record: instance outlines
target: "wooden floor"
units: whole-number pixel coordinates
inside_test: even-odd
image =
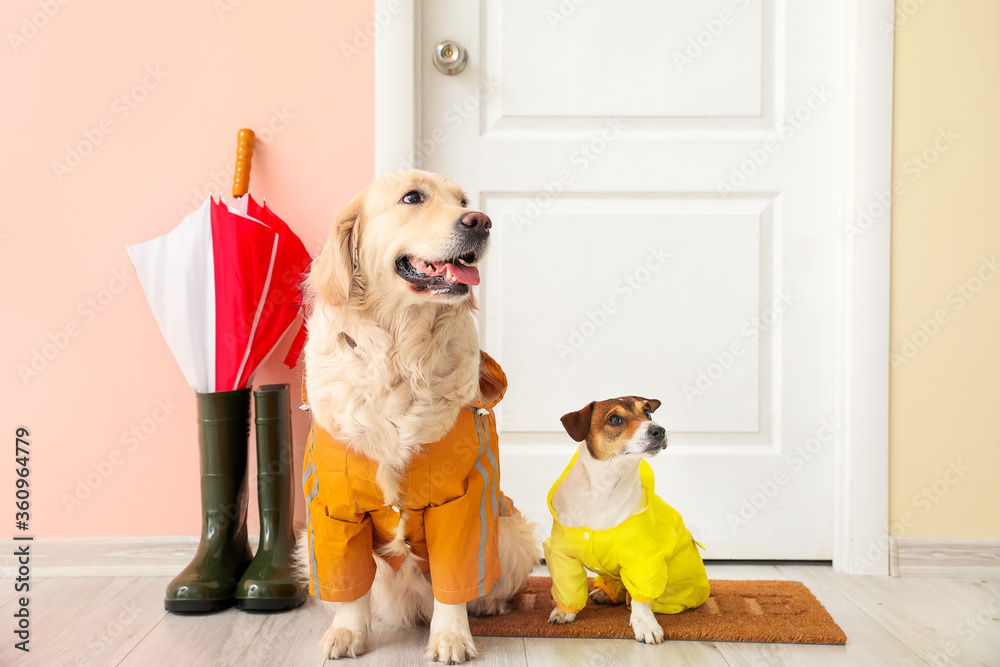
[[[973,665],[1000,666],[1000,580],[867,577],[853,577],[833,572],[828,565],[709,564],[709,577],[719,579],[786,579],[804,581],[847,634],[848,644],[844,647],[677,641],[651,647],[628,640],[476,638],[483,657],[474,664],[511,666],[716,665],[759,667],[771,665],[848,665],[852,666],[903,665]],[[162,594],[169,577],[115,578],[49,578],[32,582],[30,654],[12,649],[11,629],[15,604],[12,586],[4,587],[0,600],[5,645],[0,651],[0,665],[125,665],[143,667],[158,665],[322,666],[323,662],[316,645],[330,621],[329,612],[312,601],[296,611],[272,615],[243,613],[236,610],[196,617],[169,615],[163,611]],[[422,665],[426,630],[398,631],[376,624],[367,655],[348,665]]]

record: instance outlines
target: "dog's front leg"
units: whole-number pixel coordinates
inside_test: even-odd
[[[655,617],[651,609],[651,603],[641,603],[633,600],[630,623],[635,633],[635,640],[649,644],[658,644],[663,641],[664,633],[663,629]]]
[[[435,599],[433,613],[430,626],[430,638],[425,655],[430,660],[451,664],[458,664],[477,657],[478,653],[470,631],[466,603],[452,604],[444,604]]]
[[[355,601],[337,603],[336,615],[331,626],[326,632],[321,642],[321,650],[330,659],[338,659],[344,657],[356,657],[365,653],[367,639],[371,626],[370,591]]]

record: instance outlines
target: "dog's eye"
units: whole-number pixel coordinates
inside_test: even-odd
[[[623,420],[621,416],[616,414],[610,416],[608,420],[608,424],[612,426],[618,426],[622,424]]]
[[[467,200],[464,198],[463,197],[460,201],[460,203],[461,207],[466,208],[468,207]]]
[[[651,420],[651,413],[649,409],[645,409],[644,412],[644,414],[646,418]]]
[[[414,190],[406,193],[401,199],[401,203],[410,204],[418,204],[424,201],[423,195],[418,191]]]

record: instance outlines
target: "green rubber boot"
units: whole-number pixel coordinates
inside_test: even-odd
[[[292,558],[295,549],[293,523],[291,420],[288,384],[264,386],[254,392],[258,473],[258,494],[261,536],[258,551],[239,584],[236,595],[238,608],[250,611],[277,611],[295,608],[303,604],[307,593],[292,571]]]
[[[250,388],[232,391],[197,394],[201,479],[201,498],[203,517],[201,538],[193,561],[166,587],[165,610],[172,612],[205,612],[222,610],[233,605],[238,582],[251,560],[246,524],[247,508],[247,457],[249,426]]]

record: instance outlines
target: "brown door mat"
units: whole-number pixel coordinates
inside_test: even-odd
[[[712,595],[698,608],[673,615],[656,614],[668,640],[764,642],[843,645],[847,642],[845,634],[804,584],[791,581],[748,581],[711,580]],[[635,639],[629,622],[630,612],[624,604],[611,606],[589,602],[572,624],[554,625],[547,622],[554,604],[550,577],[531,577],[525,589],[511,601],[511,612],[501,616],[470,618],[471,634],[481,636],[611,638]]]

